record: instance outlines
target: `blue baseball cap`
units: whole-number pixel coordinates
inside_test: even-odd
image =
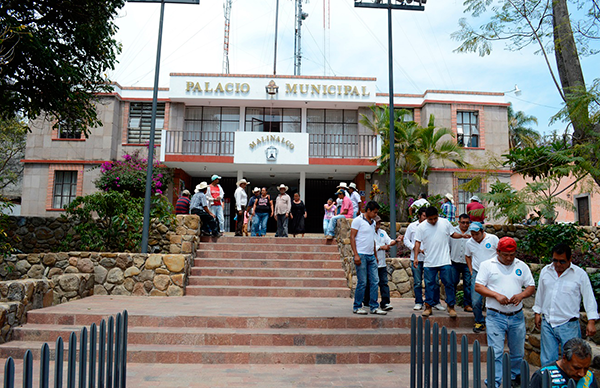
[[[469,227],[468,230],[468,231],[472,231],[477,232],[484,230],[484,229],[483,225],[479,222],[472,222]]]
[[[221,176],[220,176],[216,174],[215,174],[211,176],[211,182],[217,179],[221,179]]]

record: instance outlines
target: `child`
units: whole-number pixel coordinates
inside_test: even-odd
[[[242,231],[244,236],[249,236],[248,228],[249,218],[249,210],[247,207],[244,213],[243,229]]]
[[[334,203],[332,198],[329,198],[324,206],[325,212],[324,218],[323,221],[323,229],[324,233],[326,232],[329,224],[330,219],[335,215],[336,210],[336,206]]]
[[[386,261],[386,252],[391,248],[389,247],[395,245],[396,241],[391,239],[387,233],[384,230],[380,229],[381,223],[381,219],[378,215],[375,219],[376,223],[376,233],[375,244],[378,268],[379,283],[379,287],[381,298],[380,308],[385,311],[389,311],[393,309],[393,307],[390,303],[390,291],[388,283],[388,277]],[[363,301],[363,305],[369,306],[369,284],[371,279],[367,279],[367,284]]]

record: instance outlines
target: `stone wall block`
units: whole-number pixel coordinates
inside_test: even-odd
[[[147,254],[134,254],[133,257],[133,261],[135,266],[139,268],[142,268],[146,260],[147,256]]]
[[[138,267],[132,266],[125,270],[124,275],[125,278],[128,278],[139,275],[141,272]]]
[[[108,295],[108,293],[106,289],[102,285],[96,284],[93,289],[94,295]]]
[[[146,261],[145,266],[146,269],[153,269],[161,267],[163,263],[161,255],[153,254],[154,255],[149,255],[149,256]]]
[[[131,278],[126,278],[123,284],[124,287],[127,291],[132,292],[135,284],[135,281]]]
[[[127,269],[129,267],[133,264],[133,258],[128,254],[119,254],[117,258],[116,257],[116,261],[115,265],[119,268],[123,270]]]
[[[169,255],[164,255],[163,260],[164,263],[168,270],[175,273],[180,272],[184,269],[185,265],[185,258],[183,255],[167,254]]]
[[[104,284],[106,280],[108,274],[108,270],[102,266],[98,265],[94,267],[95,282],[98,284]]]
[[[150,270],[142,270],[139,277],[141,281],[151,281],[154,277],[154,271]]]
[[[84,258],[77,261],[77,269],[82,273],[94,273],[94,265],[92,261],[88,258]]]
[[[183,296],[183,289],[180,287],[173,285],[172,285],[168,287],[167,292],[166,291],[167,296]]]
[[[54,265],[57,261],[57,255],[53,253],[49,253],[45,254],[42,261],[44,265],[49,266],[54,266]]]
[[[119,268],[112,268],[108,273],[107,278],[107,282],[115,284],[119,284],[123,283],[124,279],[124,275],[122,270]]]
[[[27,257],[27,261],[31,264],[36,264],[41,262],[40,255],[38,254],[28,254]]]
[[[35,279],[40,279],[43,277],[44,271],[45,269],[43,265],[39,264],[36,264],[32,266],[31,267],[27,273],[27,277]]]
[[[139,296],[147,296],[148,294],[145,289],[143,283],[135,283],[132,291],[132,295]]]
[[[401,269],[394,271],[392,275],[392,281],[397,284],[400,283],[408,282],[409,281],[409,277],[405,270]]]
[[[79,289],[79,278],[77,275],[73,274],[67,274],[60,276],[58,279],[58,283],[63,291],[74,291]]]
[[[170,283],[170,277],[167,275],[156,275],[154,279],[153,283],[156,288],[157,289],[161,291],[166,291]]]
[[[184,274],[177,274],[171,276],[171,280],[173,283],[174,284],[180,287],[183,287],[184,285]]]

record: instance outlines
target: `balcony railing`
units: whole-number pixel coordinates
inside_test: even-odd
[[[190,155],[233,156],[235,132],[203,131],[186,131],[168,130],[163,141],[163,147],[165,147],[165,154]],[[309,134],[309,157],[328,158],[370,159],[378,155],[378,140],[376,135],[319,134]]]

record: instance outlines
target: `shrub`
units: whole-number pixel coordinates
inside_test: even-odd
[[[112,161],[103,163],[100,167],[101,171],[101,176],[94,182],[97,188],[103,191],[114,191],[123,192],[128,191],[131,196],[135,198],[143,198],[145,193],[147,169],[148,167],[147,159],[140,156],[140,150],[136,150],[130,154],[125,154],[122,161]],[[156,161],[153,168],[153,175],[151,188],[152,194],[161,194],[165,191],[172,179],[172,170],[166,167],[161,166]]]
[[[136,252],[140,250],[142,234],[144,199],[131,196],[127,190],[123,192],[110,190],[106,192],[98,192],[82,197],[77,197],[65,210],[65,215],[74,226],[75,231],[80,237],[80,250],[121,252],[125,251]],[[164,196],[157,195],[152,197],[151,218],[157,218],[169,225],[174,219],[172,206]]]
[[[551,248],[557,244],[562,243],[570,245],[573,251],[589,250],[589,246],[584,246],[582,238],[584,235],[584,231],[573,224],[552,224],[550,225],[539,225],[529,229],[525,237],[519,243],[519,247],[527,254],[539,258],[539,262],[546,264],[551,262]]]
[[[4,258],[9,256],[13,252],[12,241],[8,234],[9,226],[8,215],[4,212],[11,209],[13,205],[7,198],[0,196],[0,258]]]

